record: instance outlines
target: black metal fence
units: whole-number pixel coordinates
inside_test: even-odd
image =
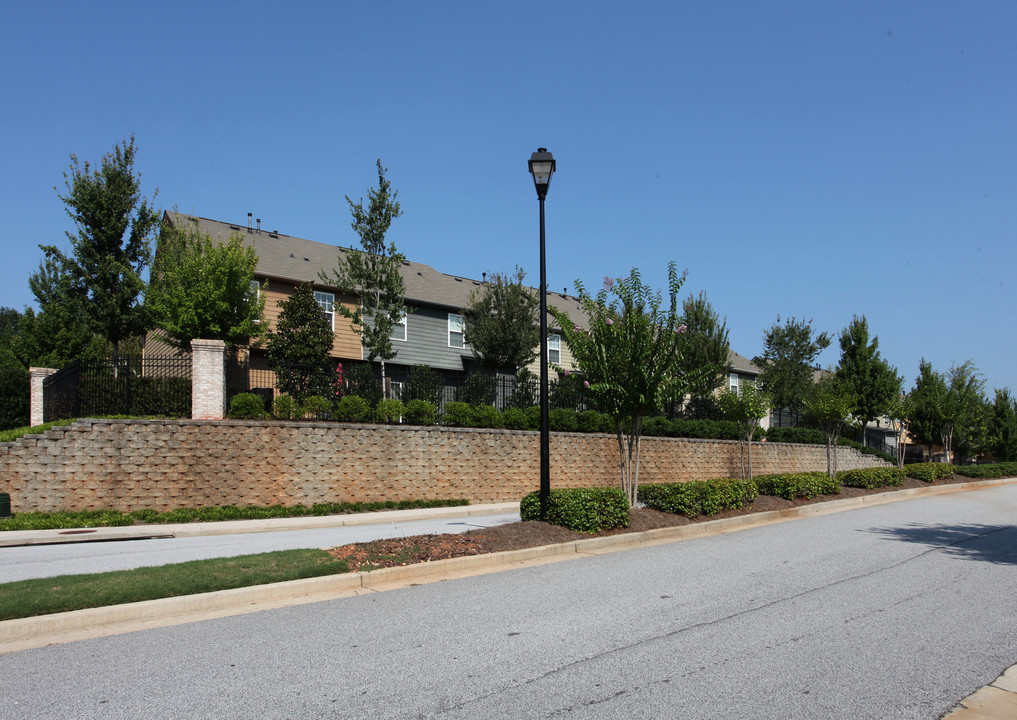
[[[360,395],[373,402],[387,396],[407,402],[416,399],[426,400],[440,409],[448,402],[456,401],[477,404],[493,405],[500,410],[515,407],[525,408],[539,404],[539,382],[532,374],[513,375],[417,368],[387,363],[385,383],[383,387],[379,364],[348,361],[322,367],[290,366],[277,371],[251,363],[249,359],[230,359],[227,365],[227,403],[238,393],[249,392],[261,395],[269,408],[276,394],[287,394],[302,397],[320,395],[333,402],[345,395]],[[571,375],[549,379],[549,407],[554,408],[591,409],[582,377]]]
[[[146,416],[191,417],[191,356],[185,355],[172,358],[146,358],[134,357],[120,358],[116,363],[110,359],[95,361],[74,361],[44,380],[43,387],[45,421],[77,417],[117,415]]]

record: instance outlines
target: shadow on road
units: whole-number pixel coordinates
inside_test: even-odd
[[[886,537],[927,546],[957,557],[1000,564],[1017,565],[1017,527],[1010,525],[963,524],[959,525],[927,525],[913,524],[908,526],[887,528],[873,528],[867,532],[880,534]]]

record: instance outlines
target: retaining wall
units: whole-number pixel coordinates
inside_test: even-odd
[[[326,502],[465,498],[474,503],[518,500],[539,485],[539,432],[501,430],[299,422],[164,420],[87,420],[0,445],[0,490],[10,493],[14,512],[116,508],[122,511],[220,505],[287,505]],[[642,438],[640,484],[741,476],[740,447],[737,441]],[[613,486],[619,483],[619,450],[616,436],[573,433],[551,433],[551,487]],[[826,469],[825,446],[781,443],[753,443],[754,474]],[[880,459],[838,447],[838,469],[885,465]]]

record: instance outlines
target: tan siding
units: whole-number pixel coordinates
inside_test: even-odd
[[[335,331],[331,356],[343,359],[361,359],[362,355],[360,336],[353,329],[351,322],[338,313],[334,314]],[[264,316],[270,332],[275,330],[280,312],[279,302],[288,300],[294,293],[295,285],[283,281],[262,279],[262,293],[265,298]],[[336,302],[352,310],[356,305],[354,296],[338,294],[332,289],[317,285],[316,289],[336,294]]]

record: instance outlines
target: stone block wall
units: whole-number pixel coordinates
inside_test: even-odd
[[[465,498],[473,503],[515,501],[539,486],[539,433],[521,431],[304,422],[165,420],[87,420],[0,445],[0,490],[10,493],[14,512],[116,508],[122,511],[220,505],[308,505],[318,502],[369,501]],[[740,476],[740,445],[735,441],[643,438],[639,482],[648,483]],[[551,487],[613,486],[619,483],[617,438],[610,435],[551,433]],[[824,446],[753,443],[753,467],[756,474],[827,469]],[[883,461],[848,448],[838,448],[839,469],[884,465]]]

